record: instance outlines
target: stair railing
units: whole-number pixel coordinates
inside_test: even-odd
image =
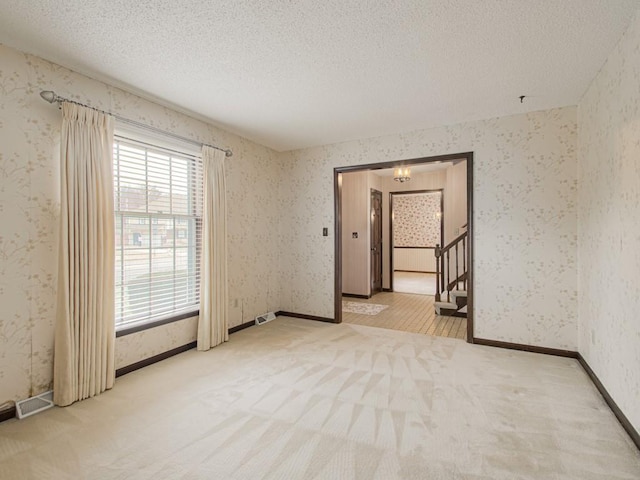
[[[435,301],[441,301],[443,295],[446,293],[446,301],[450,303],[450,292],[453,290],[460,290],[460,284],[462,284],[462,290],[467,290],[467,244],[468,232],[465,231],[453,240],[446,246],[441,248],[438,243],[435,248],[436,268],[436,290]],[[452,276],[452,267],[455,266],[453,277]],[[451,258],[452,252],[454,258],[452,263]]]

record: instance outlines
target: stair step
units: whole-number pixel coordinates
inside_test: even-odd
[[[450,292],[450,296],[454,297],[466,297],[468,296],[468,292],[465,290],[453,290]]]
[[[452,309],[457,310],[458,308],[456,304],[451,302],[434,302],[434,305],[437,307],[448,309]]]
[[[449,314],[453,312],[457,311],[458,307],[457,304],[449,302],[434,302],[436,313],[437,314],[439,315],[444,314]]]
[[[449,292],[451,301],[457,305],[456,309],[459,309],[467,305],[467,290],[453,290]]]
[[[449,302],[434,302],[435,310],[437,315],[453,316],[467,318],[467,308],[466,301],[464,306],[460,307],[458,304]]]

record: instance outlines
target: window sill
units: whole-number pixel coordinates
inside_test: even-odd
[[[176,315],[147,322],[124,326],[116,330],[116,338],[117,338],[136,333],[163,325],[176,322],[185,319],[194,317],[199,315],[199,310],[194,310],[196,311],[187,312]]]

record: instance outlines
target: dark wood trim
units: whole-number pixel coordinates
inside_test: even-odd
[[[365,299],[370,299],[371,297],[371,295],[362,295],[356,294],[342,293],[342,297],[358,298]]]
[[[237,326],[229,328],[228,333],[232,334],[255,325],[255,320],[251,320],[253,321],[246,322]]]
[[[334,168],[334,229],[335,235],[334,252],[334,307],[335,323],[342,323],[342,255],[341,240],[342,236],[341,217],[342,195],[342,173],[377,170],[409,165],[439,162],[452,162],[456,164],[462,161],[467,161],[467,220],[469,239],[468,256],[469,262],[467,318],[467,343],[473,343],[473,245],[474,241],[472,224],[473,212],[473,152],[461,152],[463,153],[390,161],[386,162],[338,167]],[[390,288],[382,291],[393,291],[393,269],[390,263],[389,273],[390,277]],[[390,241],[390,251],[392,251],[392,245]]]
[[[390,288],[383,288],[383,292],[392,292],[394,291]]]
[[[431,193],[439,191],[444,191],[444,188],[440,188],[438,189],[433,189],[411,190],[403,190],[391,191],[389,192],[390,194],[399,195],[420,194]],[[428,172],[422,172],[425,173],[430,173]]]
[[[416,246],[395,246],[392,248],[399,249],[435,249],[435,247]]]
[[[342,323],[342,227],[341,211],[342,203],[342,180],[341,169],[335,167],[334,172],[334,231],[335,235],[334,244],[335,269],[334,276],[334,313],[335,323]]]
[[[472,343],[479,345],[495,347],[529,352],[564,357],[578,359],[578,352],[575,351],[543,347],[507,342],[486,339],[474,337]]]
[[[11,419],[16,418],[16,408],[17,407],[13,406],[8,408],[1,411],[0,412],[0,423]]]
[[[589,377],[621,425],[630,437],[638,449],[640,450],[640,435],[613,399],[595,373],[588,364],[582,355],[578,353],[576,358]]]
[[[455,161],[463,161],[468,159],[472,152],[463,152],[456,154],[449,154],[436,156],[415,158],[403,160],[396,160],[384,162],[358,165],[339,167],[337,167],[333,170],[339,173],[345,173],[359,171],[370,171],[407,166],[418,164],[439,162],[443,163],[448,162],[458,163]]]
[[[116,370],[116,378],[142,368],[148,366],[197,347],[197,341],[194,341],[187,344],[156,355]],[[228,333],[231,334],[255,325],[254,320],[228,329]]]
[[[394,289],[394,283],[393,272],[395,271],[393,262],[394,258],[394,252],[393,229],[393,195],[390,191],[389,196],[388,218],[389,226],[388,230],[389,234],[388,242],[389,244],[389,257],[388,261],[389,265],[389,287],[392,292]],[[384,274],[384,268],[383,271]]]
[[[128,335],[167,324],[176,322],[185,319],[195,317],[199,315],[199,309],[191,312],[188,312],[165,318],[145,323],[136,324],[124,327],[122,329],[116,330],[116,338],[122,337]]]
[[[310,315],[291,312],[283,311],[279,311],[274,314],[277,316],[285,316],[303,319],[309,320],[318,321],[329,323],[340,323],[335,321],[335,319],[324,317]]]
[[[116,378],[161,361],[197,347],[197,342],[195,341],[190,343],[142,360],[130,365],[117,369],[115,374]]]
[[[441,246],[440,251],[440,255],[447,252],[448,251],[457,243],[463,238],[466,236],[468,237],[468,231],[467,233],[466,231],[459,235],[446,245]]]
[[[603,398],[605,402],[636,446],[640,451],[640,434],[634,427],[619,407],[582,355],[575,351],[526,345],[478,338],[474,338],[473,343],[480,345],[538,353],[576,359],[584,370]]]
[[[419,273],[428,273],[435,274],[436,272],[431,271],[413,270],[403,270],[397,269],[393,271],[396,272],[400,272]]]
[[[473,152],[469,152],[466,156],[467,184],[467,222],[468,244],[467,289],[468,293],[467,300],[467,343],[473,343],[474,339],[474,255],[473,213],[473,166],[474,156]]]

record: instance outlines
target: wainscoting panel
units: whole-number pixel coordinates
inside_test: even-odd
[[[435,257],[433,248],[394,248],[394,255],[393,264],[394,270],[426,272],[435,272],[436,268]]]

